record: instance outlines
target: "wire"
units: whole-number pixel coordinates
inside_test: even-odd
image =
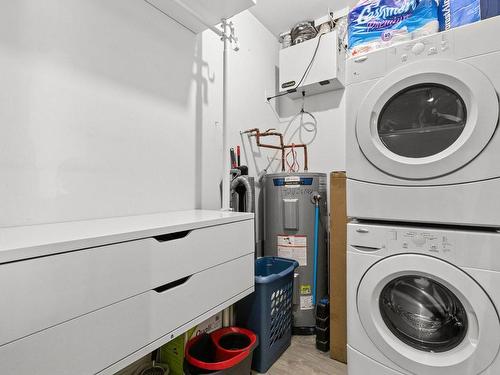
[[[274,96],[268,97],[267,100],[268,102],[273,99],[290,94],[296,92],[297,92],[297,88],[301,85],[312,67],[316,57],[320,45],[321,39],[325,34],[320,34],[312,57],[307,67],[298,84],[292,89],[290,89],[283,93],[278,94]]]
[[[325,34],[320,34],[322,35],[319,35],[317,44],[314,52],[310,62],[307,67],[302,77],[299,82],[295,87],[294,89],[296,90],[302,83],[309,72],[315,60],[320,45],[321,39]]]
[[[285,156],[286,162],[288,169],[288,173],[297,172],[300,170],[300,166],[297,159],[297,152],[295,149],[295,144],[292,144],[292,146]],[[290,154],[292,157],[292,163],[289,163],[288,158]]]
[[[267,100],[268,102],[273,99],[287,95],[293,93],[297,91],[296,89],[290,89],[285,92],[278,94],[274,96],[268,97]]]

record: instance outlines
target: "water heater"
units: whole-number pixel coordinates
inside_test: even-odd
[[[305,172],[303,173],[284,173],[268,174],[264,181],[264,255],[269,256],[278,256],[296,260],[299,264],[294,276],[293,321],[293,330],[295,334],[313,334],[316,325],[315,316],[315,303],[328,294],[327,277],[328,272],[327,261],[327,234],[328,222],[326,174]]]

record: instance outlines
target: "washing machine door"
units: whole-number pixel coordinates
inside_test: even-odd
[[[437,375],[478,374],[488,368],[495,358],[500,348],[500,326],[498,314],[491,300],[482,288],[466,273],[446,262],[430,256],[413,254],[402,254],[383,259],[371,267],[362,278],[357,292],[357,306],[359,317],[367,334],[375,345],[387,358],[400,367],[414,374]]]
[[[488,78],[480,71],[474,67],[465,63],[448,60],[433,59],[428,61],[420,61],[402,67],[392,72],[382,79],[371,89],[362,103],[356,119],[356,133],[359,145],[366,158],[379,169],[386,173],[400,178],[418,180],[435,178],[452,172],[464,166],[476,157],[486,146],[494,134],[499,118],[499,101],[494,87]]]

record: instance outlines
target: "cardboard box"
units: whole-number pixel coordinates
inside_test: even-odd
[[[222,311],[207,320],[194,327],[188,331],[169,342],[160,348],[159,353],[159,362],[168,364],[170,371],[169,375],[184,375],[183,367],[183,363],[185,355],[185,347],[187,343],[191,338],[204,333],[210,333],[222,327]]]
[[[330,349],[331,358],[347,364],[347,334],[346,289],[346,263],[347,229],[346,190],[346,176],[345,172],[332,172],[330,178],[330,277]]]

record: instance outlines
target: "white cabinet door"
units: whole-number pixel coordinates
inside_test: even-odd
[[[243,297],[254,289],[254,257],[253,253],[208,269],[185,279],[181,279],[172,284],[162,286],[85,315],[0,347],[0,374],[5,375],[36,374],[41,375],[66,375],[71,374],[86,375],[95,374],[121,360],[211,310],[224,307],[225,302],[238,296]]]
[[[0,310],[0,346],[28,335],[140,294],[168,283],[254,252],[254,237],[253,219],[228,224],[203,228],[180,234],[180,238],[171,235],[126,242],[16,262],[0,264],[0,300],[3,301]]]

